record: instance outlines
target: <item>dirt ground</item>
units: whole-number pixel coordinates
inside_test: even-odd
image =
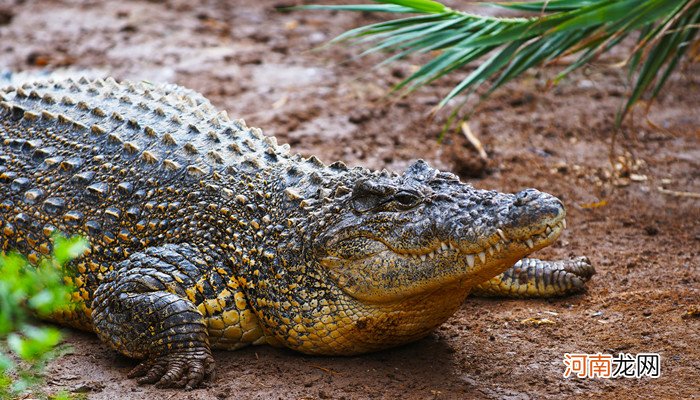
[[[377,20],[375,16],[321,12],[278,13],[274,6],[295,4],[293,0],[171,1],[44,1],[0,0],[0,70],[26,71],[47,68],[99,69],[119,78],[175,82],[201,92],[232,116],[241,117],[305,155],[316,155],[326,163],[340,159],[352,165],[401,170],[413,159],[423,158],[439,168],[454,171],[477,187],[513,192],[531,186],[559,196],[568,207],[569,228],[555,245],[537,254],[544,259],[587,254],[598,270],[585,294],[557,300],[524,301],[468,299],[454,317],[425,339],[407,346],[370,355],[345,358],[310,357],[264,346],[215,354],[219,373],[211,386],[189,392],[137,385],[125,375],[136,363],[113,353],[92,335],[68,331],[69,354],[50,365],[46,390],[84,392],[91,399],[331,399],[401,398],[412,399],[669,398],[700,398],[700,318],[688,316],[690,310],[700,308],[700,198],[674,194],[667,191],[700,193],[700,74],[696,65],[672,76],[663,95],[645,117],[640,107],[618,137],[615,157],[609,160],[614,115],[628,91],[624,70],[613,66],[623,55],[612,55],[562,81],[555,89],[545,90],[546,82],[561,66],[536,71],[498,91],[469,121],[473,132],[483,142],[489,159],[484,163],[460,135],[449,135],[441,144],[438,140],[445,112],[432,121],[428,112],[462,74],[445,80],[406,99],[387,101],[386,90],[414,69],[411,60],[370,72],[377,58],[353,59],[358,51],[340,47],[311,51],[346,29]],[[659,352],[663,373],[659,379],[563,379],[565,352],[610,353]],[[547,318],[551,323],[535,325],[522,322],[530,318]]]

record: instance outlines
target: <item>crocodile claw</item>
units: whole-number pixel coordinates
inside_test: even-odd
[[[194,389],[206,381],[213,380],[215,372],[215,363],[210,351],[205,348],[195,348],[193,349],[184,349],[143,361],[128,374],[128,378],[137,378],[138,384],[155,384],[159,388],[179,388]]]

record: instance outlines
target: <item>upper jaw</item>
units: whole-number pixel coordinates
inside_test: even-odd
[[[323,250],[349,248],[354,260],[364,257],[355,253],[357,246],[339,246],[342,242],[363,238],[374,245],[366,243],[361,247],[365,257],[374,257],[386,251],[393,253],[411,264],[429,262],[456,262],[470,268],[490,269],[492,265],[514,261],[554,242],[566,227],[566,212],[560,201],[553,196],[536,192],[537,197],[523,204],[513,204],[499,221],[475,221],[465,223],[454,217],[455,224],[439,233],[443,229],[427,228],[438,234],[433,234],[431,239],[425,237],[421,238],[427,231],[408,239],[400,239],[401,235],[393,232],[387,235],[378,235],[374,232],[367,232],[350,234],[337,232],[319,248]],[[324,258],[340,260],[347,257],[340,250]]]
[[[566,222],[563,218],[558,221],[554,221],[550,224],[544,224],[544,228],[536,231],[529,236],[519,237],[508,235],[503,229],[497,228],[480,246],[473,243],[461,245],[456,241],[447,240],[439,242],[432,247],[406,250],[392,249],[388,246],[393,252],[402,256],[422,261],[427,261],[434,258],[448,256],[452,253],[459,253],[464,256],[469,267],[485,263],[493,257],[499,257],[504,250],[518,248],[525,249],[525,254],[547,246],[556,240],[561,233],[566,227]]]

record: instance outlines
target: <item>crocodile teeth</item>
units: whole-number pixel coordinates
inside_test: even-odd
[[[441,247],[442,251],[444,251],[448,249],[448,246],[443,242],[441,242]]]
[[[502,243],[498,242],[495,244],[496,250],[500,252],[501,248],[501,244]]]
[[[566,221],[564,218],[561,222],[561,224],[564,230],[565,229],[566,229],[567,226]]]
[[[490,246],[488,249],[489,255],[493,256],[494,252],[494,250],[493,246]]]
[[[451,243],[449,243],[449,248],[453,250],[455,249],[454,245]]]
[[[426,257],[427,259],[426,255],[420,255],[421,262],[422,261],[426,261]]]
[[[552,231],[552,230],[548,225],[545,230],[545,234],[547,234],[547,235],[551,233]]]
[[[466,256],[469,267],[474,267],[475,262],[475,258],[473,254],[470,254]]]
[[[502,240],[507,241],[507,239],[504,233],[501,229],[497,229],[496,231],[499,236],[500,236]]]
[[[428,252],[428,257],[432,259],[433,259],[435,255],[434,251],[429,253]]]
[[[486,262],[486,256],[484,252],[482,251],[483,252],[479,252],[478,255],[479,259],[481,260],[482,264]]]
[[[526,244],[530,249],[534,248],[534,244],[532,240],[533,239],[527,239],[525,243],[526,243]]]

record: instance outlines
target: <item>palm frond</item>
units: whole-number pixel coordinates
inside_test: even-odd
[[[417,15],[359,27],[346,32],[333,40],[367,47],[361,56],[382,51],[392,53],[380,65],[392,62],[414,54],[432,54],[433,58],[393,88],[396,93],[407,94],[461,68],[474,61],[482,60],[481,65],[468,74],[439,102],[438,109],[458,96],[472,93],[483,84],[491,82],[481,99],[531,68],[545,64],[564,56],[578,53],[578,58],[551,80],[556,83],[569,73],[614,47],[631,34],[638,34],[639,38],[627,61],[631,78],[636,76],[630,96],[618,115],[618,125],[634,104],[646,93],[652,99],[656,97],[683,56],[696,39],[700,23],[700,0],[552,0],[525,2],[485,3],[490,5],[536,14],[530,17],[516,18],[493,17],[458,11],[432,0],[374,0],[377,4],[335,5],[312,5],[297,7],[301,9],[404,13]]]

